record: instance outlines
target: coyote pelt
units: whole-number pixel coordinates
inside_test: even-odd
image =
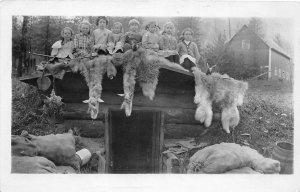
[[[99,111],[99,102],[104,102],[101,98],[102,92],[102,82],[104,74],[107,73],[108,78],[111,78],[115,76],[117,71],[111,61],[111,56],[99,56],[91,60],[89,59],[83,59],[80,61],[72,68],[74,72],[79,69],[80,73],[84,76],[86,82],[89,89],[89,99],[82,102],[89,104],[88,112],[92,115],[91,116],[92,119],[96,119]]]
[[[175,69],[186,70],[175,63],[170,62],[164,58],[160,57],[156,52],[149,50],[145,49],[141,47],[136,50],[137,51],[129,50],[125,52],[122,58],[123,66],[123,71],[124,73],[123,78],[124,100],[121,107],[123,109],[125,109],[126,116],[130,116],[132,108],[133,97],[134,93],[134,88],[137,80],[139,84],[142,89],[143,95],[147,97],[151,100],[154,99],[156,87],[158,83],[159,70],[161,66],[167,66],[177,68]]]
[[[213,112],[212,109],[212,104],[214,103],[220,107],[222,111],[221,114],[221,120],[223,129],[228,133],[230,133],[230,127],[233,128],[237,126],[240,119],[239,112],[237,106],[243,105],[243,98],[245,93],[248,88],[248,83],[231,78],[227,75],[223,75],[216,73],[212,73],[211,75],[207,75],[199,70],[194,70],[193,72],[195,79],[195,92],[194,103],[197,104],[197,107],[195,115],[195,119],[202,123],[204,122],[205,126],[208,127],[211,125]]]

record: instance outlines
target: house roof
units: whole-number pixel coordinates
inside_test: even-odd
[[[256,34],[254,35],[270,48],[282,55],[290,59],[291,59],[291,56],[283,49],[276,43],[271,39],[266,39],[262,38],[259,36],[253,31],[249,29],[247,25],[243,25],[243,26],[228,42],[228,44],[235,38],[243,31],[248,29],[248,30],[254,34]]]
[[[178,81],[181,80],[185,81],[185,79],[191,81],[195,80],[194,79],[194,75],[190,72],[185,71],[167,66],[162,66],[160,71],[161,71],[160,77],[164,77],[164,79],[173,77],[172,78],[172,79],[174,78],[178,80]],[[25,83],[35,86],[37,86],[36,80],[43,75],[39,74],[31,74],[33,75],[28,75],[20,77],[19,80]],[[45,77],[50,77],[48,78],[52,79],[52,75],[49,73],[44,74]]]

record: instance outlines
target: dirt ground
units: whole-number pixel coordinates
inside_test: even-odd
[[[212,144],[224,142],[235,142],[240,144],[247,145],[257,150],[266,157],[270,157],[272,151],[276,142],[279,141],[287,141],[293,143],[294,118],[293,105],[293,92],[292,87],[281,82],[251,81],[249,84],[249,90],[247,91],[243,106],[239,108],[241,118],[240,123],[235,129],[234,133],[229,135],[220,129],[210,130],[205,136],[196,139],[197,143],[206,142]],[[12,126],[11,130],[13,135],[19,135],[23,129],[34,135],[46,135],[52,133],[61,133],[63,130],[42,115],[42,102],[38,95],[38,91],[35,87],[29,86],[13,78],[12,81],[13,92],[12,103]]]

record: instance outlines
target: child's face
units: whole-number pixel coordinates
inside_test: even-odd
[[[71,39],[72,34],[70,30],[64,30],[63,35],[65,37],[63,38],[68,40]]]
[[[189,41],[193,40],[192,39],[192,33],[189,31],[187,31],[183,34],[184,40]]]
[[[89,30],[89,25],[85,24],[82,24],[81,28],[81,32],[85,35],[87,35],[88,34],[90,29]]]
[[[132,23],[129,27],[130,31],[134,32],[138,32],[137,31],[139,27],[139,25],[135,23]]]
[[[167,34],[172,34],[172,30],[173,30],[172,26],[168,26],[170,25],[166,26],[165,30]]]
[[[149,29],[148,27],[149,32],[153,33],[156,32],[156,25],[154,24],[149,25]]]
[[[113,29],[113,33],[117,34],[121,33],[122,27],[119,25],[114,25]]]
[[[106,21],[102,19],[100,19],[98,23],[100,29],[104,29],[106,26]]]

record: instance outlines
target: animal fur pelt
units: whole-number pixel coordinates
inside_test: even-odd
[[[123,69],[124,73],[123,77],[124,101],[121,107],[123,109],[125,109],[126,116],[130,116],[132,108],[132,99],[133,99],[135,83],[136,83],[135,78],[139,83],[139,84],[142,89],[143,95],[147,97],[151,100],[153,100],[155,95],[156,85],[157,87],[158,81],[159,71],[160,67],[165,66],[172,67],[177,69],[187,71],[179,65],[175,63],[170,62],[166,59],[159,56],[156,52],[139,47],[136,51],[130,50],[126,51],[123,56]]]
[[[88,109],[88,113],[90,113],[92,119],[96,119],[99,111],[99,102],[105,102],[101,99],[102,91],[102,85],[103,75],[107,72],[107,76],[111,79],[115,76],[117,71],[111,61],[112,57],[111,56],[107,56],[101,55],[91,60],[86,58],[79,61],[73,65],[73,66],[72,70],[75,72],[79,70],[81,74],[85,77],[85,80],[89,89],[89,99],[82,102],[87,103],[88,103],[89,107]]]
[[[207,75],[199,70],[198,69],[193,71],[195,79],[195,92],[194,103],[197,104],[197,107],[195,115],[195,119],[203,123],[204,122],[205,126],[208,127],[211,125],[213,112],[212,111],[212,105],[213,103],[220,107],[222,111],[221,116],[222,126],[224,130],[228,133],[230,133],[230,127],[235,128],[238,124],[240,119],[239,112],[237,106],[243,105],[243,98],[245,93],[248,88],[248,83],[231,78],[227,75],[223,75],[216,73],[212,73],[211,75]]]

